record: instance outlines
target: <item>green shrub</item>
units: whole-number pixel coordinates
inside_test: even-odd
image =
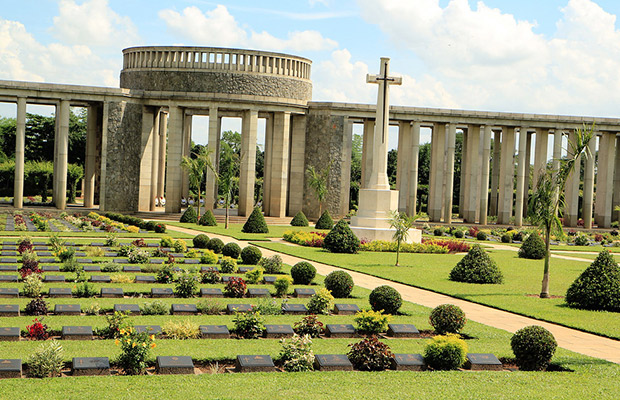
[[[434,229],[433,234],[435,236],[443,236],[444,232],[443,228],[439,227],[438,227]]]
[[[176,253],[183,253],[187,251],[187,244],[184,240],[180,239],[178,239],[174,241],[173,248]]]
[[[245,273],[245,278],[248,284],[256,284],[262,281],[264,269],[262,267],[258,266],[257,266],[250,271]]]
[[[357,253],[360,246],[360,241],[350,228],[347,222],[342,218],[325,237],[323,243],[323,247],[329,251],[335,253]]]
[[[79,264],[76,259],[72,257],[64,261],[63,264],[62,271],[67,272],[75,272],[82,267]]]
[[[234,319],[234,326],[233,331],[238,337],[248,339],[255,339],[261,336],[265,328],[264,325],[264,319],[259,312],[252,311],[245,313],[236,313]]]
[[[285,371],[290,372],[295,372],[312,371],[314,368],[314,354],[312,350],[312,341],[310,335],[299,336],[295,333],[288,343],[285,339],[281,339],[282,348],[278,357]]]
[[[164,263],[157,273],[156,277],[156,281],[159,283],[170,283],[174,281],[175,273],[174,269],[172,264]]]
[[[450,280],[460,282],[486,284],[499,284],[503,282],[503,276],[495,261],[489,256],[487,252],[478,245],[473,245],[468,252],[457,264],[451,271],[449,277]]]
[[[75,296],[81,298],[87,298],[94,297],[97,295],[97,291],[94,286],[95,285],[88,282],[82,282],[76,286],[75,292]]]
[[[327,315],[333,309],[334,305],[334,297],[328,289],[322,288],[316,293],[312,296],[307,304],[308,311],[312,314],[323,314]]]
[[[160,239],[160,245],[161,247],[172,248],[174,245],[174,240],[172,237],[168,236],[165,236]]]
[[[206,248],[214,252],[215,253],[221,253],[224,246],[224,244],[222,240],[218,238],[211,238],[208,243]]]
[[[122,266],[123,265],[112,262],[106,262],[101,265],[101,271],[104,272],[120,272],[122,268]]]
[[[588,237],[585,235],[581,234],[577,236],[576,236],[574,240],[574,244],[577,246],[589,246],[590,243]]]
[[[292,282],[292,278],[288,276],[281,276],[276,279],[274,283],[274,287],[276,291],[276,296],[279,297],[285,297],[288,293],[289,288]]]
[[[254,265],[258,264],[262,257],[262,252],[258,247],[252,246],[246,246],[241,252],[240,254],[243,264]]]
[[[464,237],[464,232],[461,230],[457,230],[455,231],[454,232],[454,236],[455,238],[459,238],[460,239]]]
[[[592,264],[585,269],[568,288],[566,295],[566,302],[570,307],[601,311],[605,311],[620,312],[620,268],[614,259],[612,254],[607,250],[602,250]]]
[[[291,269],[291,277],[293,278],[294,284],[301,285],[306,285],[310,284],[316,275],[316,268],[310,263],[305,261],[301,261],[294,265]]]
[[[145,264],[149,263],[149,258],[150,254],[148,251],[141,249],[137,247],[133,247],[130,252],[128,256],[128,262],[132,264]]]
[[[357,312],[354,318],[357,330],[365,334],[374,335],[387,331],[391,316],[383,314],[381,311],[363,310]]]
[[[25,297],[33,298],[37,298],[41,296],[41,291],[43,287],[43,283],[42,280],[41,275],[37,274],[30,274],[23,279],[24,285],[23,289],[23,293]]]
[[[349,296],[352,290],[354,285],[352,277],[347,272],[343,271],[333,271],[327,275],[324,281],[325,288],[331,291],[332,295],[336,298],[345,298]]]
[[[198,234],[200,235],[195,236],[192,241],[195,248],[205,249],[210,239],[207,235],[203,234]]]
[[[516,358],[516,364],[522,370],[529,370],[533,371],[540,370],[544,370],[549,364],[554,354],[557,347],[557,343],[553,335],[547,330],[540,326],[527,326],[517,331],[511,338],[511,347]]]
[[[237,243],[231,242],[225,245],[222,249],[222,255],[225,256],[232,258],[236,260],[239,258],[241,252],[241,248],[240,247]]]
[[[398,291],[392,287],[387,285],[382,285],[372,290],[369,296],[369,300],[372,310],[377,311],[382,311],[388,314],[396,314],[402,305],[402,297]]]
[[[501,242],[504,243],[511,243],[512,241],[512,235],[508,233],[506,233],[501,236]]]
[[[214,268],[210,268],[200,274],[202,274],[201,278],[201,282],[207,284],[213,284],[220,283],[221,279],[221,276],[218,270]]]
[[[283,313],[282,308],[282,304],[277,302],[275,299],[269,298],[258,298],[255,305],[252,305],[252,310],[256,312],[260,312],[261,315],[280,315]]]
[[[428,341],[427,345],[424,351],[424,359],[426,364],[430,367],[436,370],[455,370],[461,367],[466,362],[467,346],[465,341],[460,339],[459,335],[453,334],[448,334],[444,336],[437,336]]]
[[[199,280],[197,276],[194,274],[183,271],[183,272],[178,275],[174,291],[176,297],[185,298],[195,297],[194,296],[197,291]]]
[[[309,222],[303,211],[299,211],[294,217],[291,221],[290,224],[292,226],[304,227],[309,226]]]
[[[480,241],[486,241],[487,239],[487,234],[485,232],[481,231],[479,231],[476,235],[476,239]]]
[[[270,274],[280,274],[282,271],[282,258],[277,254],[267,258],[261,258],[259,265],[265,269],[265,273]]]
[[[546,248],[545,243],[541,237],[535,232],[530,234],[527,238],[522,244],[517,255],[521,258],[532,259],[543,259],[546,254]]]
[[[39,297],[32,300],[26,305],[25,310],[26,315],[36,316],[41,315],[47,315],[48,311],[48,304],[43,299]]]
[[[46,342],[39,346],[36,350],[28,359],[28,375],[32,377],[39,378],[54,377],[59,376],[61,371],[64,366],[64,351],[62,345],[54,339],[50,342]]]
[[[224,294],[226,297],[239,298],[243,297],[246,292],[247,286],[243,278],[235,277],[231,277],[229,281],[226,284],[224,290]]]
[[[182,215],[180,219],[181,224],[182,223],[197,223],[198,221],[198,217],[196,212],[194,208],[193,208],[190,204]]]
[[[334,223],[329,213],[329,211],[325,210],[315,224],[315,228],[318,229],[326,229],[324,230],[332,229],[334,225]]]
[[[235,273],[237,270],[237,264],[236,260],[229,257],[224,257],[219,261],[220,265],[220,269],[222,273],[229,274]]]
[[[197,302],[197,309],[201,314],[206,315],[218,315],[222,313],[226,308],[215,299],[205,299]]]
[[[350,349],[347,355],[354,367],[363,371],[381,371],[390,368],[394,355],[391,351],[388,345],[378,340],[377,336],[372,336],[372,337],[364,339],[357,343],[349,345]]]
[[[204,226],[217,226],[217,223],[212,211],[210,210],[206,210],[199,220],[199,225]]]
[[[170,308],[167,304],[160,300],[155,300],[151,302],[146,302],[142,305],[141,310],[141,315],[167,315],[169,312],[169,308]]]
[[[213,251],[206,249],[200,258],[200,263],[203,264],[216,264],[218,261],[218,257]]]
[[[448,333],[459,333],[465,325],[466,321],[465,313],[458,306],[450,304],[442,304],[433,309],[430,315],[430,323],[438,334],[442,335]]]
[[[151,348],[155,347],[154,337],[146,332],[139,333],[133,328],[129,328],[121,332],[121,339],[116,342],[121,348],[121,353],[116,362],[126,375],[135,375],[144,374],[147,366],[146,361],[149,355]]]
[[[295,333],[301,336],[304,335],[308,335],[313,338],[320,336],[324,331],[323,323],[318,320],[318,316],[314,314],[309,314],[311,315],[304,316],[301,321],[295,322],[293,329]]]
[[[115,311],[113,314],[105,316],[108,326],[104,328],[100,331],[100,335],[105,337],[109,339],[115,339],[120,337],[122,335],[120,333],[121,329],[126,329],[132,326],[131,322],[129,320],[129,312],[123,312]]]
[[[262,212],[259,207],[255,207],[253,211],[246,221],[242,228],[242,232],[247,233],[268,233],[268,228]]]
[[[188,318],[180,321],[176,320],[170,320],[166,322],[162,328],[163,333],[172,339],[182,340],[191,339],[197,339],[200,335],[199,324],[195,322]]]

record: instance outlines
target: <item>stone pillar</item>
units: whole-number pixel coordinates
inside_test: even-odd
[[[182,184],[183,172],[180,165],[181,163],[183,147],[183,125],[184,111],[176,105],[169,105],[169,114],[168,133],[169,137],[168,146],[168,158],[166,174],[166,198],[165,213],[177,213],[181,211]]]
[[[161,132],[160,125],[160,112],[161,111],[157,110],[154,115],[153,140],[152,148],[151,167],[151,184],[150,197],[149,199],[150,203],[149,207],[150,211],[155,211],[156,209],[155,197],[157,197],[158,186],[159,176],[159,159],[160,153],[159,148],[161,140],[160,137]]]
[[[54,201],[58,209],[63,210],[66,208],[67,198],[67,181],[68,159],[68,140],[69,130],[70,108],[70,102],[67,100],[61,100],[60,102],[58,116],[58,129],[56,133],[56,152],[55,156],[56,172],[54,178],[56,190]]]
[[[620,206],[620,150],[620,137],[616,137],[615,140],[616,151],[615,158],[615,165],[614,172],[615,170],[614,179],[613,195],[612,208],[613,210],[612,215],[612,221],[616,221],[620,220],[620,211],[615,211],[615,207]]]
[[[431,152],[431,163],[429,185],[429,197],[428,212],[430,221],[435,222],[440,221],[441,215],[443,195],[444,155],[444,150],[446,139],[446,124],[435,123],[432,131]]]
[[[263,187],[263,211],[265,215],[270,215],[271,183],[272,153],[273,155],[273,133],[274,121],[273,114],[269,114],[271,115],[266,119],[265,138],[264,166]]]
[[[241,142],[240,176],[239,183],[239,193],[238,216],[249,216],[253,210],[254,202],[254,196],[256,156],[256,144],[258,117],[258,112],[255,110],[248,110],[243,113],[242,125]]]
[[[597,178],[596,193],[595,221],[599,227],[605,228],[609,228],[611,224],[612,208],[613,173],[613,169],[615,161],[615,133],[602,132],[599,148],[599,157]]]
[[[519,145],[518,152],[517,173],[516,199],[515,210],[515,225],[520,228],[523,224],[523,214],[524,196],[525,182],[526,166],[530,164],[526,162],[527,142],[528,133],[526,127],[521,127],[519,135]]]
[[[305,175],[305,145],[306,123],[307,117],[303,114],[299,114],[292,117],[292,129],[290,151],[290,174],[288,199],[288,211],[289,215],[296,215],[303,207],[303,198]]]
[[[142,110],[142,128],[140,154],[140,167],[138,205],[138,211],[149,211],[151,203],[151,185],[153,178],[152,172],[153,158],[154,126],[154,122],[156,115],[152,108],[144,106]]]
[[[191,145],[192,123],[192,115],[184,115],[183,122],[183,138],[182,157],[191,157]],[[190,190],[189,183],[189,172],[183,169],[182,171],[183,175],[182,182],[182,196],[188,198]]]
[[[25,159],[25,135],[26,117],[27,101],[25,97],[18,97],[17,102],[16,138],[15,143],[15,160],[14,183],[14,197],[13,206],[18,209],[23,208],[24,171]]]
[[[411,130],[412,130],[410,121],[399,121],[399,128],[398,152],[397,165],[397,177],[396,186],[399,193],[399,212],[406,212],[409,194],[411,159],[410,155],[412,135]]]
[[[498,211],[498,223],[507,225],[511,223],[513,204],[514,163],[515,135],[515,127],[505,127],[502,134],[501,157],[500,167],[499,186]]]
[[[372,169],[373,157],[373,148],[375,129],[375,121],[372,119],[365,119],[363,127],[363,143],[362,154],[361,169],[362,167],[361,176],[361,189],[368,188],[370,177],[370,172],[368,172]]]
[[[490,126],[485,126],[483,131],[482,146],[481,168],[480,191],[480,201],[479,222],[482,226],[487,224],[488,207],[489,185],[490,153],[491,139],[492,130]]]
[[[450,123],[448,126],[448,137],[446,159],[446,171],[445,169],[446,185],[444,195],[445,195],[444,204],[444,221],[448,224],[452,223],[453,188],[454,184],[454,160],[455,148],[456,124]]]
[[[273,148],[272,159],[272,165],[270,195],[270,216],[277,217],[286,217],[286,212],[288,180],[289,150],[290,124],[290,112],[276,112],[274,115],[274,130],[272,148]]]
[[[86,144],[85,165],[84,188],[83,199],[85,208],[92,208],[94,204],[95,180],[96,170],[97,144],[97,130],[99,107],[94,104],[90,104],[87,109],[87,129]]]
[[[414,121],[411,127],[411,153],[409,182],[409,194],[406,213],[410,216],[413,216],[417,214],[417,191],[419,171],[419,145],[421,124],[417,121]]]
[[[583,199],[582,217],[584,221],[584,228],[588,229],[592,229],[593,199],[594,191],[595,154],[596,140],[596,136],[593,136],[589,143],[589,148],[591,149],[592,155],[586,159],[585,171],[584,172]]]
[[[106,204],[107,181],[107,153],[108,145],[109,103],[104,100],[102,110],[102,118],[101,141],[101,163],[100,161],[101,169],[100,173],[99,204],[99,211],[107,211]]]
[[[467,164],[468,160],[469,144],[468,142],[470,133],[470,127],[468,126],[467,128],[462,130],[462,141],[460,167],[460,187],[458,203],[458,213],[459,217],[464,218],[466,207],[467,209],[467,202],[468,200],[466,194],[469,184],[468,182],[469,178],[467,174],[468,170],[468,166]]]
[[[530,176],[531,155],[532,133],[530,132],[527,136],[526,152],[526,156],[525,158],[526,162],[524,191],[523,196],[523,214],[524,218],[527,218],[528,208],[529,191],[531,187]],[[537,137],[540,129],[537,130]]]
[[[218,108],[214,106],[209,108],[208,142],[207,147],[211,152],[210,159],[216,171],[218,170],[217,165],[219,158],[220,129],[218,113]],[[213,209],[213,206],[217,200],[217,187],[215,174],[209,169],[207,169],[206,187],[205,196],[205,205],[206,209]]]
[[[493,147],[492,172],[491,181],[490,204],[490,215],[497,216],[498,214],[499,185],[500,167],[501,145],[501,130],[495,130],[494,133]]]
[[[533,180],[532,184],[533,188],[536,188],[541,174],[544,174],[546,170],[547,160],[548,139],[549,133],[549,129],[538,129],[536,132],[535,155],[533,173]]]
[[[159,129],[159,137],[160,141],[159,145],[158,168],[157,191],[157,197],[164,197],[165,182],[166,170],[166,159],[167,135],[168,113],[162,111],[160,112]]]
[[[552,163],[552,171],[558,171],[560,162],[562,147],[562,142],[563,132],[561,128],[556,128],[554,132],[553,154]],[[559,191],[556,190],[554,196],[556,202],[559,195]],[[553,172],[554,176],[557,172]]]
[[[577,227],[578,217],[579,193],[580,173],[581,155],[576,161],[575,168],[568,176],[565,191],[565,199],[564,222],[565,226],[573,227]],[[568,140],[574,143],[575,137],[575,130],[570,130]],[[571,147],[569,143],[568,148],[568,157],[572,156]],[[558,166],[559,168],[559,161]]]
[[[477,199],[478,194],[477,178],[480,174],[480,157],[479,153],[480,139],[480,125],[469,125],[467,132],[467,147],[465,164],[466,168],[464,187],[461,182],[461,190],[464,194],[464,204],[465,206],[463,214],[464,221],[471,223],[475,223],[476,219]]]

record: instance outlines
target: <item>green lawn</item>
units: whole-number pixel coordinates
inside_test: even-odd
[[[166,221],[166,225],[176,226],[201,231],[207,233],[212,233],[222,235],[230,236],[238,240],[269,240],[269,238],[282,238],[285,231],[298,231],[300,230],[310,232],[314,231],[321,232],[328,232],[328,230],[323,230],[317,229],[312,226],[308,227],[295,227],[288,225],[269,225],[269,233],[246,233],[240,232],[244,224],[229,224],[229,228],[225,229],[223,224],[213,227],[205,226],[189,223],[172,222]]]

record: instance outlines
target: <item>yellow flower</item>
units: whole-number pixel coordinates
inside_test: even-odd
[[[119,341],[117,338],[115,341],[115,345],[118,346],[120,342]]]
[[[152,340],[156,339],[155,338],[153,334],[151,335],[150,336],[151,341]]]
[[[125,330],[124,329],[120,329],[120,333],[121,335],[125,335]]]
[[[134,341],[132,344],[132,347],[135,347],[136,345],[136,344]]]
[[[153,348],[157,347],[156,346],[155,342],[154,344],[153,342],[150,347]]]
[[[142,347],[146,347],[146,343],[142,343]]]

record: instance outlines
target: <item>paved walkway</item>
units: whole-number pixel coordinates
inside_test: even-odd
[[[620,341],[610,339],[554,324],[518,315],[510,312],[498,310],[493,308],[444,295],[394,282],[357,272],[346,270],[353,278],[355,285],[371,290],[378,286],[388,284],[400,292],[404,300],[431,308],[447,303],[455,304],[463,309],[469,319],[483,324],[508,331],[513,333],[526,326],[533,325],[540,325],[549,330],[555,337],[560,347],[579,353],[620,364]],[[278,253],[285,263],[292,265],[300,261],[306,261],[300,258],[264,249],[260,249],[266,257]],[[319,274],[326,275],[333,271],[343,269],[312,261]],[[247,246],[249,242],[237,240],[230,237],[209,233],[209,237],[218,237],[227,242],[234,241],[242,246]],[[195,235],[203,232],[168,225],[168,229]],[[518,249],[510,246],[492,245],[497,249],[518,251]],[[576,260],[591,262],[593,260],[580,259]]]

